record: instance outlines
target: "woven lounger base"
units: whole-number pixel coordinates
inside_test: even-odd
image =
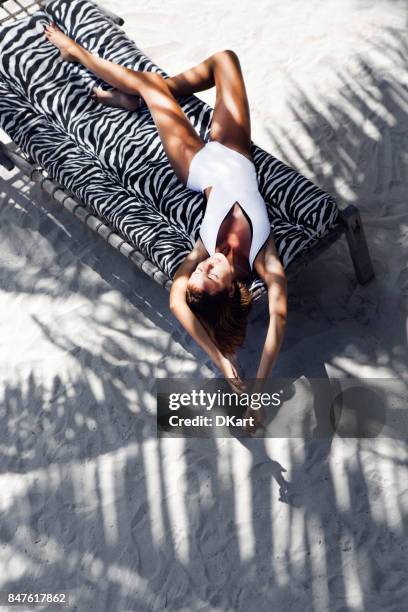
[[[105,241],[127,258],[139,269],[169,292],[173,282],[139,251],[120,236],[96,216],[92,214],[86,206],[79,202],[60,185],[47,177],[39,167],[32,164],[21,154],[10,147],[0,142],[0,164],[8,170],[18,167],[30,180],[40,183],[42,189],[96,233],[103,237]],[[339,223],[333,228],[315,245],[300,255],[287,266],[286,273],[289,278],[325,251],[345,233],[357,280],[361,284],[365,284],[375,277],[369,253],[359,212],[355,205],[350,205],[339,212]],[[254,300],[258,299],[265,292],[265,288],[261,287],[254,292]]]

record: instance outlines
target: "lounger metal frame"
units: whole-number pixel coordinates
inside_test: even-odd
[[[24,153],[15,147],[0,142],[0,164],[10,171],[16,166],[31,180],[40,183],[42,189],[94,231],[105,239],[105,241],[131,261],[134,265],[167,290],[171,289],[172,281],[157,266],[150,261],[137,249],[125,240],[99,218],[91,213],[86,205],[77,200],[66,188],[49,178],[43,170]],[[288,278],[328,249],[332,244],[345,234],[356,277],[360,284],[365,284],[374,278],[374,273],[360,215],[357,207],[352,204],[343,209],[339,209],[338,223],[322,238],[314,245],[299,255],[287,266],[286,271]],[[0,0],[0,25],[31,14],[44,4],[44,0]],[[93,2],[112,22],[119,26],[124,25],[124,19]],[[265,293],[265,287],[261,287],[253,292],[255,300]],[[16,5],[13,9],[8,8],[10,4]]]

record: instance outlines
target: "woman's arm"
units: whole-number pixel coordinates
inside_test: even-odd
[[[257,273],[267,286],[269,310],[269,323],[265,341],[256,377],[263,380],[269,376],[279,353],[285,332],[287,312],[287,282],[284,268],[279,258],[271,231],[271,234],[266,245],[255,260],[255,268]]]
[[[190,335],[209,356],[215,364],[223,373],[226,378],[236,378],[237,374],[235,369],[230,362],[221,352],[211,339],[206,330],[191,310],[186,301],[186,290],[189,278],[191,274],[199,263],[209,256],[200,238],[199,239],[191,252],[185,259],[179,267],[174,277],[170,293],[170,310],[176,317]]]

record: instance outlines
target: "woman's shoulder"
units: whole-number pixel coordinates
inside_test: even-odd
[[[284,273],[284,268],[281,260],[274,240],[272,231],[271,230],[269,237],[259,252],[254,261],[254,269],[261,279],[265,280],[268,273],[274,272],[278,271]]]
[[[178,276],[183,273],[189,274],[198,264],[209,256],[209,255],[201,239],[202,238],[198,238],[193,248],[190,252],[184,259],[181,263],[177,270],[174,279]]]

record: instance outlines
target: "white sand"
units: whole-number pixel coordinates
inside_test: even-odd
[[[70,591],[72,610],[89,611],[338,611],[401,612],[408,609],[407,490],[407,449],[404,441],[334,438],[331,444],[298,439],[236,440],[156,440],[154,378],[192,373],[212,376],[205,356],[185,335],[167,310],[167,295],[77,220],[59,208],[19,173],[1,169],[0,330],[1,363],[0,587],[24,590],[64,589]],[[126,32],[171,75],[226,47],[239,53],[250,100],[254,141],[304,173],[343,202],[360,206],[377,279],[365,287],[357,285],[344,238],[290,284],[290,313],[286,339],[275,370],[275,376],[316,377],[367,376],[407,380],[408,238],[407,190],[408,186],[408,14],[405,2],[378,0],[315,0],[220,2],[215,0],[111,1],[102,3],[126,17]],[[240,357],[248,376],[254,373],[267,320],[265,304],[255,307],[250,336]],[[278,498],[282,475],[289,484],[286,504]],[[213,104],[214,91],[198,95]]]

